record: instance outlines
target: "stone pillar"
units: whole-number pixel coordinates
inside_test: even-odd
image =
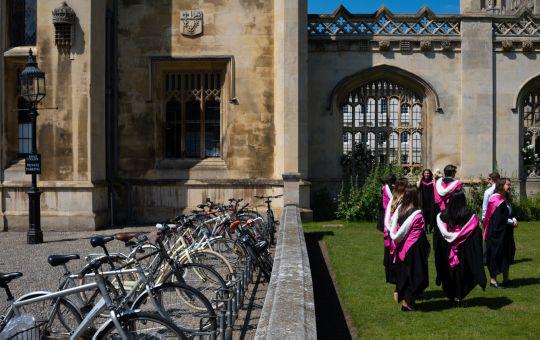
[[[300,206],[300,182],[301,176],[299,173],[289,172],[283,174],[284,188],[283,194],[284,196],[284,206]]]
[[[5,34],[4,30],[6,25],[5,6],[6,1],[0,1],[0,50],[2,54],[0,62],[0,183],[2,183],[4,179],[4,164],[5,160],[4,151],[4,112],[5,108],[4,97],[4,84],[5,80],[4,67],[4,60],[3,53],[6,49],[4,44]],[[0,187],[0,231],[3,231],[5,228],[5,220],[4,213],[5,209],[3,188]]]
[[[461,166],[458,170],[458,176],[462,178],[474,178],[480,175],[487,175],[494,168],[494,136],[493,132],[494,116],[494,92],[493,83],[494,79],[493,56],[492,22],[490,18],[481,19],[463,18],[461,25],[462,35],[461,57],[462,55],[461,114]]]
[[[465,13],[469,13],[480,12],[481,8],[481,0],[460,0],[460,13],[464,14]]]
[[[298,174],[297,184],[301,178],[307,178],[308,162],[307,158],[308,154],[307,101],[307,0],[274,0],[274,54],[275,60],[274,71],[275,75],[274,90],[274,109],[276,134],[275,157],[275,164],[274,169],[275,177],[283,176],[285,181],[284,202],[299,202],[299,185],[295,185],[295,189],[287,184],[291,173]]]

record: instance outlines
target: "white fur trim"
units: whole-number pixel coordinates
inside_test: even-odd
[[[445,188],[442,186],[443,180],[442,178],[436,181],[436,189],[439,195],[439,196],[443,197],[447,195],[448,193],[452,192],[459,183],[459,181],[457,180],[455,180]]]
[[[440,212],[437,216],[437,225],[441,234],[448,243],[450,243],[454,242],[457,237],[459,236],[460,232],[449,232],[446,227],[447,225],[440,218],[441,214]],[[475,216],[476,215],[472,215],[470,219],[466,224],[470,223],[471,221]]]
[[[400,242],[403,240],[412,224],[413,221],[416,216],[421,213],[421,210],[417,210],[412,213],[403,223],[396,232],[398,221],[399,212],[401,205],[396,209],[396,211],[392,217],[390,228],[388,231],[391,238],[393,240],[396,242]]]

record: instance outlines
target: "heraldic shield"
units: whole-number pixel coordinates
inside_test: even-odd
[[[188,11],[181,11],[181,18],[182,34],[186,36],[196,36],[202,34],[203,30],[203,12],[196,10],[192,10]]]

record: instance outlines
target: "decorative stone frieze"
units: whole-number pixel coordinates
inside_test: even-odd
[[[443,51],[451,51],[453,50],[453,46],[450,40],[442,40],[441,43],[441,47]]]
[[[379,50],[382,51],[389,51],[391,46],[391,44],[389,40],[381,40],[378,42],[379,46]]]
[[[76,14],[72,8],[68,6],[66,2],[63,2],[60,7],[57,8],[52,11],[52,21],[55,28],[55,45],[61,50],[69,50],[74,43],[75,33],[75,22],[77,18]]]
[[[203,11],[197,10],[192,10],[188,11],[181,11],[181,31],[182,35],[192,37],[200,35],[203,33]]]
[[[513,42],[510,40],[503,40],[502,43],[502,50],[505,52],[509,52],[513,50]]]
[[[421,51],[426,52],[431,51],[433,47],[431,41],[426,39],[427,40],[421,40],[420,43],[420,47]]]
[[[400,41],[400,48],[401,52],[408,52],[412,50],[411,43],[410,41]]]
[[[522,42],[522,48],[523,52],[530,52],[534,51],[534,45],[533,41],[529,40],[526,40]]]

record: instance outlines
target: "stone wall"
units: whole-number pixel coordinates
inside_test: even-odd
[[[276,249],[271,279],[268,288],[263,308],[257,328],[256,339],[313,339],[317,338],[315,314],[315,305],[313,291],[313,285],[310,267],[300,214],[300,209],[294,205],[285,206],[278,233]]]

